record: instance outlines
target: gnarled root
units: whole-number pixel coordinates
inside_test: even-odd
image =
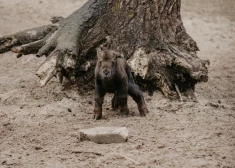
[[[57,67],[59,58],[61,54],[62,53],[56,52],[55,52],[51,54],[46,60],[39,68],[36,72],[36,75],[40,78],[40,82],[41,86],[45,86],[50,79],[57,74]]]
[[[168,50],[155,50],[151,52],[146,52],[144,48],[140,48],[136,50],[131,58],[128,62],[132,69],[138,84],[150,92],[154,91],[158,88],[166,97],[170,98],[174,98],[178,97],[183,100],[181,93],[189,99],[195,101],[196,98],[194,94],[192,94],[196,83],[201,81],[206,82],[208,79],[207,73],[208,74],[207,66],[209,63],[209,61],[202,60],[196,57],[195,53],[191,53],[176,47],[168,46]]]
[[[41,44],[41,42],[40,40],[44,38],[48,34],[57,30],[57,26],[53,25],[48,25],[44,26],[22,31],[11,35],[0,37],[0,53],[3,53],[11,50],[13,47],[28,44],[30,44],[22,48],[35,48],[33,47],[28,47],[31,46],[30,43],[32,43],[39,40]],[[13,50],[13,52],[19,50],[15,49],[17,50]],[[35,42],[33,45],[34,46],[35,46]],[[21,49],[24,50],[26,49]],[[27,53],[29,53],[28,51]],[[38,43],[37,44],[38,46]]]
[[[20,55],[20,56],[30,54],[36,54],[38,51],[43,45],[45,40],[43,39],[41,40],[40,40],[27,44],[15,47],[12,48],[11,51],[17,53],[21,54]]]
[[[61,50],[57,48],[47,57],[47,58],[38,69],[36,72],[36,75],[40,78],[40,82],[41,86],[45,86],[50,80],[51,78],[55,76],[55,77],[58,76],[60,82],[62,83],[64,77],[68,78],[70,80],[74,81],[75,79],[74,80],[75,75],[74,74],[73,75],[76,64],[76,59],[73,59],[73,56],[69,53],[65,53]]]

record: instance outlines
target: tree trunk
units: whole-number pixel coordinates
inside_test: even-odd
[[[64,76],[73,81],[77,81],[80,91],[86,91],[94,88],[94,69],[96,61],[96,48],[102,45],[119,52],[124,55],[132,69],[136,81],[142,88],[150,93],[159,88],[166,97],[174,97],[178,94],[180,98],[182,93],[192,95],[196,83],[208,80],[207,61],[202,60],[197,57],[196,53],[198,49],[196,42],[187,34],[182,22],[180,12],[181,0],[89,0],[85,5],[66,18],[56,17],[51,20],[54,24],[21,32],[0,38],[0,53],[11,51],[18,53],[18,57],[32,53],[39,57],[46,55],[46,61],[37,69],[37,74],[41,80],[41,85],[45,85],[52,77],[57,75],[62,82]]]

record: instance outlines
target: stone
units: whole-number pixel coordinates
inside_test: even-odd
[[[100,144],[120,143],[127,142],[128,138],[128,129],[125,127],[94,127],[96,128],[84,129],[80,130],[80,140],[83,141],[87,140],[90,141]]]

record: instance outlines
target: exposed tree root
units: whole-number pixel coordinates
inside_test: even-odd
[[[11,35],[0,37],[0,53],[3,53],[11,50],[12,48],[13,47],[22,45],[37,41],[42,39],[49,33],[56,30],[57,28],[57,26],[53,25],[48,25],[44,26],[22,31]]]
[[[40,82],[41,86],[45,86],[48,82],[53,76],[57,75],[57,69],[58,61],[61,55],[62,54],[58,52],[56,53],[52,53],[46,60],[39,68],[36,72],[36,75],[40,78]]]
[[[41,40],[40,40],[27,44],[22,45],[20,46],[14,47],[10,50],[13,52],[18,53],[22,55],[32,54],[36,54],[38,51],[43,45],[45,40],[43,39]]]

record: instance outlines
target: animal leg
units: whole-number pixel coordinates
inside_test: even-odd
[[[144,99],[142,92],[139,87],[139,86],[134,83],[129,83],[129,86],[128,93],[134,100],[137,104],[138,105],[138,109],[140,113],[141,116],[147,116],[149,112],[148,110],[145,102]]]
[[[120,112],[123,117],[127,117],[129,113],[129,109],[127,104],[128,88],[128,84],[127,80],[123,79],[121,84],[118,86],[120,86],[117,91],[117,96],[118,104],[120,108]]]
[[[96,83],[95,88],[95,100],[94,115],[94,119],[97,120],[101,119],[102,117],[102,108],[103,100],[105,95],[105,91],[104,90],[100,85]]]
[[[112,99],[112,106],[113,110],[117,110],[119,106],[118,103],[117,95],[117,91],[116,90]]]

